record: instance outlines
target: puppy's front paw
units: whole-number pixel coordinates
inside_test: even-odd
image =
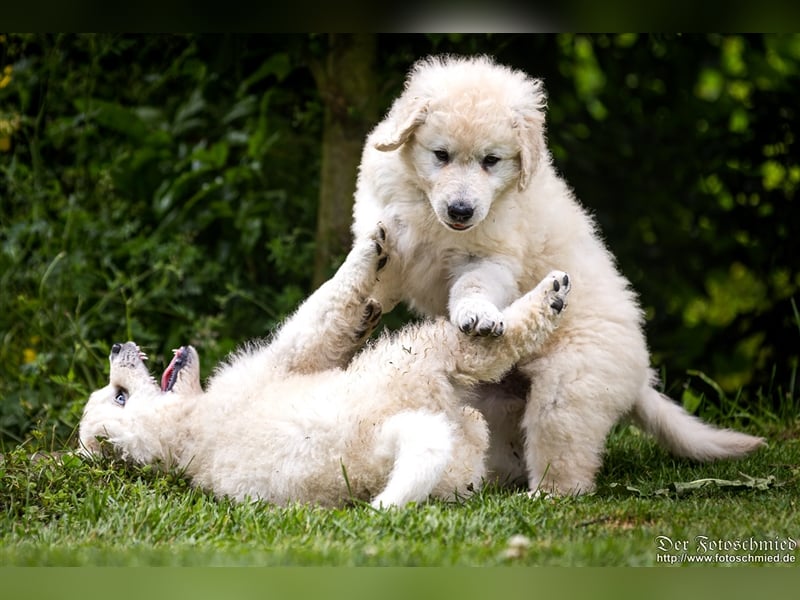
[[[451,320],[461,331],[470,335],[484,336],[499,336],[503,334],[505,327],[502,313],[490,301],[470,299],[459,302],[454,311]]]
[[[545,277],[542,283],[546,288],[545,298],[547,303],[556,315],[563,312],[567,305],[567,296],[571,289],[571,281],[569,275],[562,271],[553,271]]]
[[[371,294],[374,287],[378,280],[379,273],[385,268],[389,260],[389,251],[387,230],[380,222],[370,235],[355,240],[352,250],[339,272],[340,281],[343,285],[353,289],[358,296],[365,298]]]

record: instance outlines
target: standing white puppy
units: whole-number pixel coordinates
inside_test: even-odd
[[[524,468],[530,489],[558,493],[581,493],[593,490],[607,435],[614,424],[627,415],[677,455],[706,460],[743,456],[763,444],[763,439],[706,425],[654,389],[656,378],[651,368],[637,299],[598,235],[596,224],[555,171],[545,143],[545,97],[541,81],[484,58],[432,57],[414,64],[403,92],[365,142],[355,201],[353,230],[357,239],[366,235],[377,220],[387,223],[395,233],[396,259],[383,280],[385,294],[379,298],[387,312],[401,300],[423,315],[447,315],[466,335],[501,336],[507,324],[501,311],[554,268],[569,272],[574,284],[570,306],[559,331],[534,358],[523,361],[505,385],[485,387],[479,406],[489,419],[493,437],[490,464],[494,477],[516,479]],[[521,418],[524,452],[515,431]]]

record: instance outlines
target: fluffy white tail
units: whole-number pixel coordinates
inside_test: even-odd
[[[741,457],[766,444],[764,439],[728,429],[720,429],[712,426],[689,414],[680,406],[653,388],[647,387],[635,405],[632,416],[638,426],[656,438],[659,443],[675,455],[702,461],[708,461]]]

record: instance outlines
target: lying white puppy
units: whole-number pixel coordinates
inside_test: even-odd
[[[107,453],[132,462],[180,469],[195,485],[236,500],[258,499],[281,505],[295,501],[336,507],[354,499],[370,500],[375,507],[400,505],[433,497],[449,499],[468,494],[482,483],[489,432],[480,413],[462,403],[465,392],[479,382],[499,380],[519,359],[537,350],[557,325],[570,285],[566,273],[552,272],[536,288],[504,310],[505,334],[497,339],[466,336],[444,319],[407,327],[396,335],[383,337],[346,364],[380,319],[381,306],[370,297],[386,259],[385,233],[380,230],[355,246],[335,276],[312,295],[281,328],[270,344],[248,346],[219,368],[203,392],[200,384],[198,353],[190,346],[178,349],[159,386],[149,374],[139,347],[132,342],[112,346],[109,385],[91,394],[78,429],[83,454]]]

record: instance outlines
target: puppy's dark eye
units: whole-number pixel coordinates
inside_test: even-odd
[[[483,168],[488,168],[497,164],[500,160],[500,158],[494,155],[489,154],[483,158],[481,163]]]
[[[435,150],[434,153],[435,157],[441,162],[446,164],[449,163],[450,159],[449,153],[445,150]]]
[[[128,394],[127,390],[120,388],[117,393],[114,399],[115,403],[121,406],[125,406],[127,400]]]

